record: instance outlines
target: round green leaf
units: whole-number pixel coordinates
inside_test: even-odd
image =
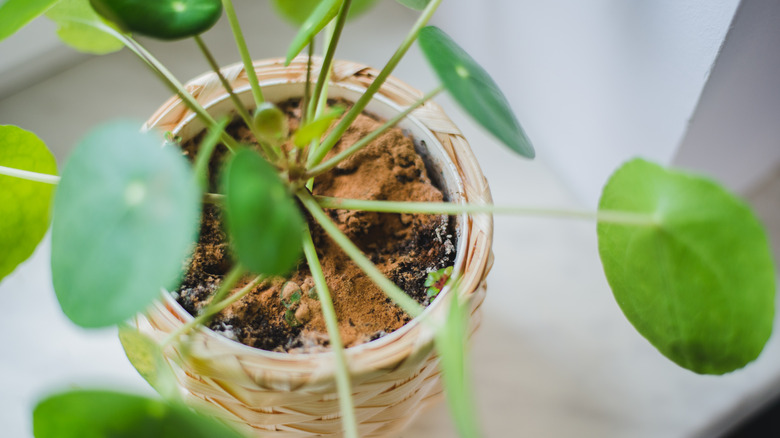
[[[125,46],[109,32],[117,31],[98,16],[90,5],[88,0],[59,0],[52,8],[47,11],[46,16],[58,25],[57,34],[62,41],[79,51],[96,54],[104,54],[117,51]]]
[[[273,167],[254,151],[245,149],[235,154],[228,163],[222,178],[222,184],[225,195],[224,211],[228,231],[240,263],[253,272],[271,275],[283,275],[289,272],[299,260],[302,252],[301,238],[304,227],[304,222],[299,209]]]
[[[509,148],[524,157],[533,158],[535,154],[533,147],[525,134],[504,95],[488,73],[469,55],[441,30],[431,25],[422,29],[419,35],[419,43],[424,54],[445,87],[465,111]]]
[[[89,0],[96,11],[108,20],[115,23],[120,27],[128,31],[164,40],[173,40],[196,36],[210,29],[219,19],[222,13],[222,4],[220,0]]]
[[[321,0],[273,0],[273,4],[277,12],[284,18],[294,25],[301,25],[312,13]],[[371,9],[377,2],[377,0],[353,0],[348,15],[348,19],[353,19]]]
[[[30,257],[38,244],[45,234],[49,224],[49,210],[54,190],[52,185],[13,177],[0,175],[0,240],[0,280],[13,271],[18,264]],[[46,146],[36,135],[15,126],[0,126],[0,166],[46,174],[57,174],[57,169],[55,159]]]
[[[164,398],[170,400],[177,400],[179,396],[178,388],[174,374],[170,366],[163,356],[161,346],[151,338],[128,325],[122,324],[119,328],[119,338],[128,359],[141,376]]]
[[[272,144],[278,144],[286,138],[289,129],[287,117],[276,105],[270,102],[262,102],[254,112],[253,123],[259,135],[263,136],[262,140],[269,142]]]
[[[606,276],[618,303],[628,319],[660,352],[681,366],[698,373],[722,374],[742,367],[759,355],[771,333],[774,312],[775,271],[765,231],[749,207],[742,201],[708,179],[666,169],[638,158],[625,164],[611,177],[603,192],[599,210],[627,212],[646,218],[647,223],[624,224],[600,222],[598,226],[599,250]]]
[[[336,17],[342,5],[344,0],[321,0],[311,13],[303,23],[288,49],[286,60],[286,65],[289,65],[293,58],[299,54],[328,23]]]
[[[401,4],[415,10],[423,10],[429,4],[431,0],[396,0]]]
[[[120,121],[103,125],[95,129],[79,144],[66,164],[55,198],[52,231],[52,272],[55,291],[64,313],[76,324],[86,327],[98,327],[116,324],[141,311],[159,296],[161,289],[175,287],[181,275],[182,264],[197,233],[199,222],[200,193],[188,164],[179,151],[169,147],[161,148],[162,139],[151,133],[139,133],[139,123]]]
[[[34,19],[42,14],[58,0],[6,0],[0,2],[0,41],[10,36]]]
[[[101,437],[132,438],[212,438],[216,437],[233,438],[242,438],[239,433],[214,419],[200,415],[181,405],[169,405],[160,401],[139,396],[116,392],[100,390],[75,390],[49,397],[38,404],[33,413],[33,433],[36,438],[97,438]]]

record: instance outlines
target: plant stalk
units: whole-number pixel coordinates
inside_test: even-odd
[[[246,273],[246,269],[239,265],[235,265],[224,277],[218,289],[207,306],[192,320],[185,324],[165,338],[161,344],[161,349],[173,342],[181,336],[199,325],[204,325],[216,314],[230,304],[224,305],[221,301],[227,296],[237,283]],[[262,276],[257,277],[236,294],[245,294],[256,286],[262,280]]]
[[[307,166],[312,167],[320,163],[325,156],[334,146],[370,101],[406,53],[418,36],[423,27],[426,26],[431,17],[438,7],[442,0],[431,0],[426,7],[409,33],[396,51],[368,88],[339,123],[331,132],[310,158]]]
[[[331,296],[315,248],[310,231],[306,228],[303,238],[303,250],[313,278],[320,303],[336,364],[335,370],[337,387],[344,434],[347,438],[355,438],[359,437],[354,407],[348,363],[346,357],[338,326],[338,322]]]
[[[347,236],[343,234],[337,226],[320,207],[318,203],[307,190],[299,190],[298,197],[304,206],[325,231],[360,268],[401,308],[412,317],[416,317],[421,314],[424,308],[386,277],[360,250]]]
[[[109,26],[99,22],[75,20],[112,36],[123,43],[126,47],[142,59],[151,70],[172,92],[180,97],[185,105],[199,117],[209,127],[214,127],[217,123],[200,104],[194,98],[165,66],[160,62],[149,52],[129,35],[124,34]],[[222,141],[232,153],[237,147],[237,142],[224,131],[222,134]]]
[[[61,180],[60,176],[39,173],[8,167],[0,166],[0,175],[2,175],[37,182],[56,185]]]
[[[320,100],[325,84],[328,80],[332,66],[337,46],[346,21],[349,10],[351,6],[352,0],[345,0],[342,5],[336,18],[335,25],[332,33],[329,39],[327,49],[321,65],[321,69],[317,81],[313,97],[314,106],[309,111],[309,120],[316,116],[315,110],[320,110],[319,105]]]
[[[331,169],[336,166],[340,162],[352,155],[367,145],[382,134],[393,127],[415,110],[434,97],[444,89],[443,86],[439,86],[425,95],[420,99],[412,104],[403,111],[372,132],[355,143],[345,150],[341,152],[327,161],[316,166],[307,172],[307,177],[314,177]]]
[[[228,94],[237,111],[248,127],[254,131],[251,116],[245,106],[234,92],[233,88],[222,73],[216,60],[211,52],[206,45],[202,38],[198,35],[193,37],[203,55],[206,59],[211,69],[218,77],[221,83]]]
[[[608,210],[588,211],[514,206],[498,206],[491,204],[459,204],[453,203],[380,201],[336,198],[321,196],[314,196],[316,202],[323,208],[341,209],[393,213],[431,214],[485,213],[536,216],[547,216],[572,219],[594,220],[601,222],[629,225],[650,226],[655,226],[659,225],[658,221],[650,214]]]
[[[247,108],[234,92],[230,84],[222,73],[217,62],[203,40],[199,35],[194,37],[197,44],[211,68],[218,77],[226,92],[227,92],[237,111],[260,145],[267,159],[271,162],[278,161],[278,156],[271,147],[262,141],[262,137],[257,130],[250,114]]]
[[[255,102],[257,107],[264,102],[263,94],[253,65],[252,58],[250,54],[233,5],[232,0],[222,0],[223,6],[228,19],[238,49],[250,84]]]
[[[304,95],[302,106],[301,122],[300,126],[305,126],[310,119],[311,121],[310,108],[313,106],[311,102],[311,93],[312,59],[313,59],[315,47],[314,39],[312,38],[309,42],[308,47],[306,76],[305,80]]]
[[[207,192],[209,188],[209,164],[214,150],[219,140],[220,132],[223,132],[228,123],[228,119],[225,118],[219,122],[217,127],[210,129],[204,139],[199,146],[195,161],[194,167],[195,177],[202,191]]]
[[[111,27],[105,26],[106,29],[110,30],[112,35],[119,39],[132,51],[141,58],[172,92],[178,95],[189,109],[195,113],[210,128],[214,128],[218,125],[216,121],[184,87],[166,67],[136,41],[130,37],[115,31]],[[235,152],[238,147],[238,143],[229,135],[224,130],[221,135],[222,141],[231,152]]]
[[[315,118],[320,116],[324,110],[327,103],[329,83],[332,72],[332,68],[329,69],[325,70],[325,76],[321,78],[322,79],[317,82],[322,83],[322,87],[314,116]],[[332,22],[327,25],[323,39],[323,44],[327,51],[327,49],[331,44],[335,30],[335,22]]]

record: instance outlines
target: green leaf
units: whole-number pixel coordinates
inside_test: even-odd
[[[200,193],[188,163],[177,149],[161,147],[162,139],[151,133],[139,133],[140,122],[118,121],[97,127],[78,145],[65,166],[55,199],[52,232],[52,271],[54,288],[63,311],[76,324],[86,327],[100,327],[116,324],[143,310],[159,295],[162,288],[171,288],[177,286],[181,273],[183,260],[188,256],[199,226]]]
[[[50,215],[49,210],[54,190],[53,185],[0,175],[0,249],[0,281],[9,274],[22,262],[31,256],[34,250],[48,229]],[[36,135],[15,126],[0,126],[0,166],[40,173],[57,175],[57,168],[55,159],[46,146]]]
[[[17,31],[42,14],[58,0],[6,0],[0,2],[0,41],[17,32]]]
[[[59,0],[52,8],[47,11],[46,16],[58,25],[57,34],[63,42],[80,51],[95,54],[105,54],[117,51],[123,48],[124,44],[110,33],[118,31],[103,20],[95,12],[90,5],[88,0]]]
[[[316,119],[299,128],[295,134],[293,140],[295,145],[302,148],[316,139],[320,139],[330,127],[336,119],[342,115],[345,110],[345,107],[335,107],[330,111],[322,115]]]
[[[461,437],[466,438],[476,438],[480,436],[476,413],[474,397],[471,383],[467,349],[468,333],[468,312],[469,308],[467,302],[461,303],[456,292],[457,285],[451,292],[450,306],[446,318],[443,323],[437,330],[435,338],[436,348],[440,357],[440,365],[442,372],[442,379],[451,414]]]
[[[101,390],[75,390],[48,397],[37,405],[33,413],[33,433],[36,438],[97,438],[101,437],[132,438],[140,437],[149,438],[211,438],[215,437],[234,438],[242,438],[239,433],[217,420],[200,415],[181,405],[169,405],[160,401],[130,394]]]
[[[423,10],[429,4],[431,0],[396,0],[401,4],[415,10]]]
[[[721,374],[743,367],[759,355],[771,333],[775,298],[775,271],[765,231],[749,207],[742,201],[708,179],[664,168],[636,158],[622,166],[610,179],[604,189],[599,207],[600,211],[615,211],[646,215],[649,223],[644,225],[600,222],[598,226],[599,251],[607,278],[619,305],[630,322],[663,354],[681,366],[698,373]]]
[[[527,158],[532,158],[536,155],[533,147],[516,118],[506,98],[497,85],[484,69],[446,34],[436,27],[429,26],[422,29],[419,35],[419,42],[423,53],[446,88],[465,111],[487,130],[513,151]]]
[[[253,123],[259,135],[262,136],[262,140],[269,142],[274,145],[278,144],[286,138],[289,129],[287,117],[276,105],[270,102],[262,102],[254,112]]]
[[[273,0],[273,4],[276,10],[280,15],[291,23],[297,26],[303,24],[312,13],[321,0]],[[353,0],[348,15],[348,20],[353,19],[370,10],[377,2],[377,0]]]
[[[304,22],[292,42],[288,50],[285,65],[289,65],[293,58],[295,58],[309,43],[337,14],[344,0],[322,0]]]
[[[179,393],[177,383],[171,367],[165,359],[160,345],[148,336],[125,324],[119,324],[119,338],[128,359],[141,376],[164,398],[168,400],[179,400]]]
[[[254,151],[245,148],[233,155],[227,165],[222,178],[222,185],[225,196],[224,211],[228,231],[240,262],[253,272],[271,275],[285,275],[296,265],[301,255],[301,236],[304,229],[304,222],[299,209],[273,167]]]
[[[222,13],[222,4],[220,0],[90,0],[91,4],[98,13],[121,28],[131,32],[163,40],[176,40],[198,35],[210,29],[219,19]]]

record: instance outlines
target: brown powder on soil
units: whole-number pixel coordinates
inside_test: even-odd
[[[326,210],[339,227],[377,266],[384,274],[420,303],[427,305],[424,282],[429,272],[453,265],[455,240],[450,217],[442,215],[394,214],[341,210]],[[303,260],[288,277],[268,280],[217,316],[210,326],[214,330],[250,346],[275,351],[310,352],[328,347],[326,328],[308,265]],[[415,151],[413,141],[397,128],[385,133],[365,148],[315,180],[314,194],[355,199],[441,202],[443,193],[431,183],[421,157]],[[309,223],[338,317],[341,336],[346,346],[354,346],[378,338],[403,326],[409,319],[402,310],[393,304],[386,296],[310,218]],[[186,277],[175,297],[193,315],[206,304],[232,263],[218,208],[205,205],[200,239],[190,263]],[[379,120],[362,114],[326,158],[332,156],[380,126]],[[300,113],[296,100],[279,105],[291,116],[291,133],[297,126]],[[234,122],[229,128],[236,137],[247,143],[253,143],[251,133],[239,122]],[[225,155],[224,146],[212,159],[211,174],[215,175]],[[182,146],[186,155],[193,158],[200,136]],[[292,295],[301,295],[300,301],[290,305]],[[252,278],[246,277],[238,286],[245,284]]]

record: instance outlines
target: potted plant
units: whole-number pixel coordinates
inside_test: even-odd
[[[468,311],[479,306],[490,261],[491,213],[576,215],[598,222],[599,249],[609,283],[625,315],[662,354],[694,372],[720,374],[742,367],[758,356],[771,331],[774,297],[774,271],[764,231],[747,205],[709,180],[634,159],[617,170],[605,187],[597,213],[561,212],[492,205],[486,183],[457,129],[441,130],[420,123],[420,106],[446,122],[430,99],[444,88],[483,126],[514,151],[529,158],[535,154],[504,98],[488,75],[443,32],[426,24],[441,0],[398,0],[420,11],[420,18],[385,67],[375,71],[358,65],[354,82],[346,88],[334,52],[351,7],[363,8],[371,1],[323,0],[298,8],[279,0],[279,8],[301,18],[301,28],[282,61],[252,62],[230,0],[52,0],[37,2],[7,1],[0,9],[11,31],[43,11],[61,25],[61,36],[78,47],[105,50],[126,45],[176,94],[147,124],[168,132],[164,148],[155,128],[140,133],[137,125],[119,122],[96,128],[76,149],[59,179],[51,155],[34,135],[15,127],[1,127],[0,180],[15,197],[0,207],[1,227],[25,219],[19,231],[0,233],[6,253],[0,265],[0,277],[28,257],[48,226],[49,202],[53,195],[52,266],[54,285],[64,313],[85,328],[121,324],[120,337],[136,368],[170,403],[105,391],[75,391],[49,397],[35,411],[35,432],[40,437],[121,430],[132,435],[159,436],[231,434],[222,424],[199,416],[177,403],[183,393],[187,402],[259,434],[377,436],[394,432],[427,396],[436,394],[438,366],[461,435],[478,436],[468,384],[465,342],[469,328]],[[426,272],[421,302],[431,304],[428,310],[380,272],[359,247],[346,238],[337,210],[419,215],[461,215],[458,255],[464,263]],[[410,202],[404,199],[355,199],[322,195],[322,176],[345,171],[344,166],[397,123],[415,135],[444,176],[449,202]],[[322,310],[329,352],[296,354],[261,352],[238,343],[204,328],[217,314],[271,277],[287,277],[294,268],[304,269],[312,280],[308,288],[279,279],[274,294],[279,318],[292,328],[314,313],[301,311],[303,300]],[[333,278],[325,278],[317,245],[334,243],[413,320],[391,335],[344,350],[331,293]],[[217,281],[204,289],[211,293],[189,317],[161,288],[176,289],[201,224],[201,209],[222,213],[233,254]],[[131,36],[132,32],[163,39],[194,37],[215,72],[184,86]],[[390,77],[390,72],[417,39],[444,86],[423,96]],[[221,72],[200,37],[224,12],[234,31],[243,63]],[[348,143],[346,133],[365,110],[389,119]],[[255,145],[243,146],[227,115],[231,108]],[[297,91],[298,104],[285,104],[291,93],[273,88],[280,75]],[[324,30],[327,38],[323,58],[313,57],[314,37]],[[348,97],[350,109],[339,109],[331,97]],[[191,165],[173,143],[187,151],[190,143]]]

